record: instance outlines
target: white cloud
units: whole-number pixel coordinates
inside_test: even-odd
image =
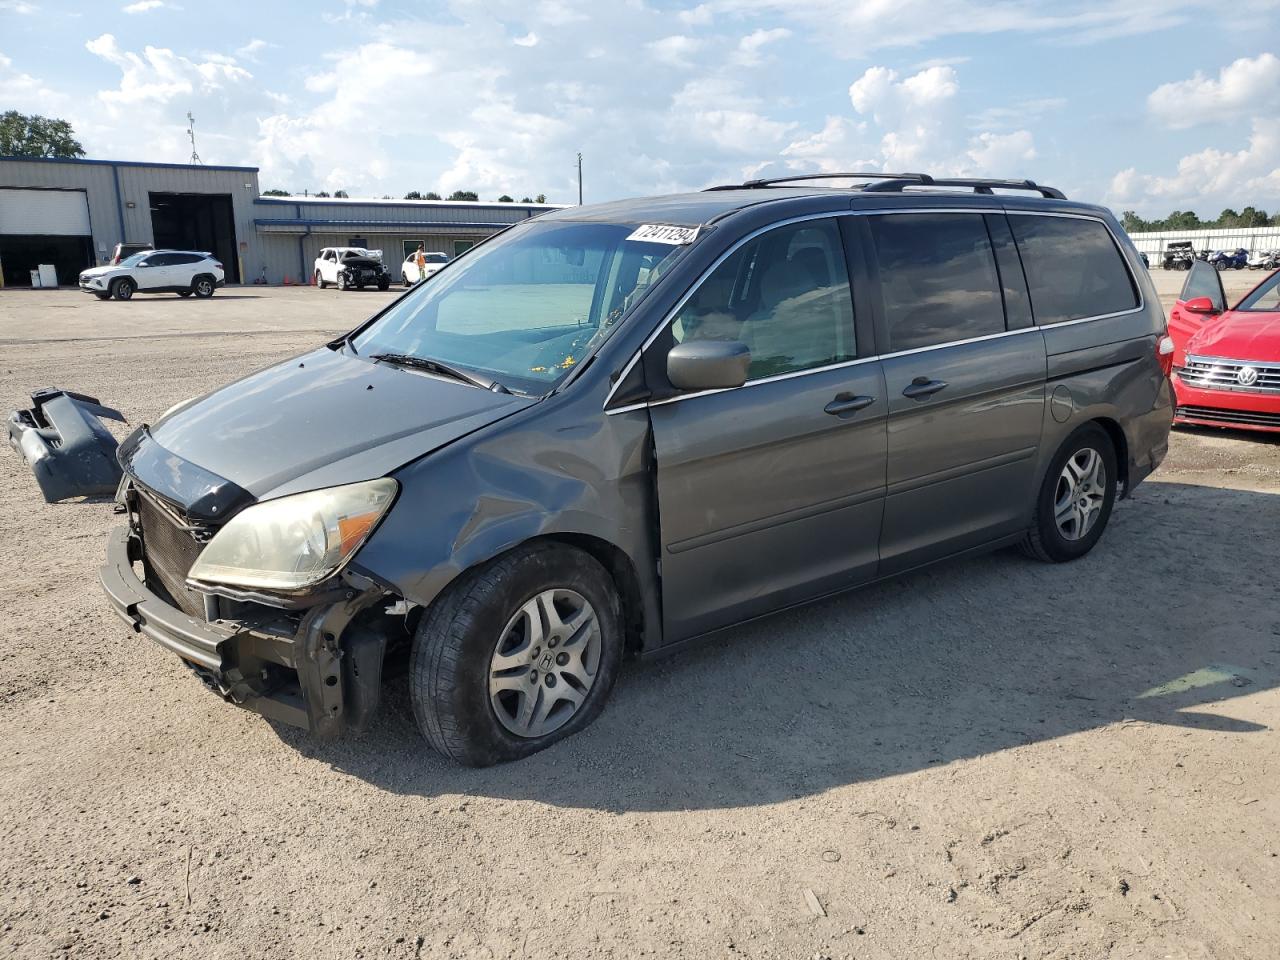
[[[702,47],[702,41],[684,35],[672,35],[647,43],[647,48],[656,60],[669,65],[685,68],[693,66],[689,58]]]
[[[1003,129],[1018,127],[1033,121],[1039,120],[1047,114],[1060,110],[1068,104],[1067,98],[1057,97],[1045,97],[1018,101],[1010,105],[990,106],[971,116],[971,121],[975,127],[986,130]]]
[[[37,13],[39,9],[37,6],[24,0],[0,0],[0,10],[6,11],[20,15],[33,15]]]
[[[9,57],[0,53],[0,89],[3,89],[6,109],[17,109],[21,111],[48,114],[61,110],[69,100],[67,96],[51,88],[43,81],[16,68]]]
[[[205,94],[223,90],[252,80],[252,75],[243,68],[220,59],[197,62],[176,54],[170,49],[146,46],[141,54],[123,50],[113,35],[108,33],[85,43],[86,49],[119,68],[122,74],[118,89],[100,91],[97,98],[115,115],[121,107],[128,107],[147,100],[165,103],[180,95]]]
[[[774,28],[772,29],[758,29],[741,38],[731,59],[733,63],[742,66],[755,66],[765,61],[762,53],[763,47],[791,36],[791,31],[785,28]]]
[[[515,38],[512,41],[515,45],[525,47],[533,47],[538,44],[539,38],[536,33],[531,31],[523,36]]]
[[[713,20],[713,12],[710,4],[704,3],[690,9],[682,10],[677,13],[677,19],[686,26],[706,26],[711,24]]]
[[[137,0],[137,2],[131,3],[123,7],[122,11],[127,14],[136,15],[156,9],[165,7],[165,3],[161,0]]]
[[[276,45],[261,39],[254,38],[244,45],[236,49],[235,53],[237,57],[253,60],[264,50]]]
[[[1148,108],[1153,115],[1175,129],[1187,128],[1202,123],[1237,119],[1243,116],[1255,115],[1280,101],[1280,59],[1270,53],[1263,53],[1255,58],[1240,58],[1220,69],[1217,78],[1209,77],[1197,70],[1190,79],[1160,85],[1147,98]]]
[[[1133,167],[1118,172],[1112,179],[1106,200],[1111,206],[1136,208],[1140,211],[1163,214],[1175,208],[1215,212],[1227,206],[1272,205],[1280,201],[1280,130],[1273,121],[1253,120],[1247,146],[1233,153],[1212,147],[1180,158],[1174,173],[1167,175],[1141,173]]]
[[[986,176],[999,177],[1025,177],[1028,162],[1035,159],[1037,155],[1032,134],[1025,129],[1006,134],[985,132],[972,139],[966,152],[973,165]]]

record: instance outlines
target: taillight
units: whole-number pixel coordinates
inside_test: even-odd
[[[1172,372],[1175,349],[1173,338],[1166,333],[1157,338],[1156,349],[1156,355],[1161,368],[1166,378],[1170,377]]]
[[[216,262],[215,260],[215,267],[220,270],[224,270],[223,264],[220,262]]]

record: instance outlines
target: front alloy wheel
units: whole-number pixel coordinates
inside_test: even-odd
[[[601,643],[599,622],[590,602],[572,589],[545,590],[523,605],[503,631],[490,662],[489,699],[499,722],[517,737],[534,738],[549,734],[564,725],[582,705],[593,686],[600,665]]]
[[[524,545],[461,575],[435,600],[418,626],[412,648],[410,686],[414,711],[420,729],[433,748],[452,759],[471,766],[483,766],[527,756],[581,730],[599,714],[616,677],[624,647],[621,602],[613,578],[594,556],[566,544],[544,541]]]

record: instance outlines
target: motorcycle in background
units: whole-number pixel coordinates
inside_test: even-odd
[[[1250,269],[1275,270],[1280,264],[1280,251],[1274,250],[1269,251],[1261,251],[1248,259],[1246,265]]]
[[[1208,257],[1207,262],[1220,272],[1229,269],[1244,269],[1248,260],[1248,251],[1243,248],[1238,248],[1233,252],[1222,250],[1216,251]]]

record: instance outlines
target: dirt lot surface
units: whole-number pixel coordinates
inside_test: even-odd
[[[1178,431],[1165,467],[1116,511],[1109,532],[1089,558],[1067,566],[1040,565],[1008,552],[943,566],[737,630],[675,659],[628,666],[603,717],[582,735],[522,763],[480,771],[458,769],[429,752],[413,727],[404,678],[395,680],[372,731],[329,745],[221,703],[174,659],[111,616],[94,580],[113,513],[105,501],[45,505],[18,457],[0,457],[0,950],[15,957],[912,958],[1273,958],[1280,954],[1280,639],[1280,441],[1241,433]],[[0,411],[24,404],[28,389],[53,384],[97,394],[141,422],[188,396],[301,350],[348,326],[388,295],[291,290],[221,291],[210,303],[161,298],[103,304],[74,292],[0,292]],[[1156,274],[1164,292],[1175,293],[1183,276]]]

